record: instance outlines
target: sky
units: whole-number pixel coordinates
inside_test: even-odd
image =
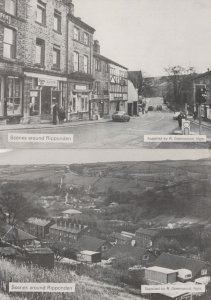
[[[100,41],[101,49],[101,54],[125,66],[131,70],[141,70],[145,76],[157,76],[166,74],[164,69],[172,66],[179,65],[188,68],[193,66],[197,72],[206,72],[209,67],[211,70],[211,0],[73,0],[75,7],[75,17],[81,17],[83,21],[96,29],[94,38]]]

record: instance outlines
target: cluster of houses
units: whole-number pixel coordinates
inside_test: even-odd
[[[53,106],[56,104],[64,109],[67,121],[82,119],[89,119],[94,120],[99,118],[108,117],[114,112],[120,110],[127,111],[128,102],[130,114],[137,114],[137,107],[138,95],[132,83],[128,81],[128,73],[126,67],[102,55],[99,42],[93,38],[95,29],[74,15],[74,5],[71,0],[28,0],[0,0],[0,119],[4,122],[18,122],[31,123],[51,120]],[[127,94],[130,90],[132,99]]]
[[[211,272],[211,264],[193,256],[187,255],[181,253],[164,250],[158,247],[158,241],[162,238],[169,240],[176,240],[182,244],[184,241],[188,244],[198,232],[203,233],[207,240],[211,245],[211,230],[210,225],[204,225],[204,227],[197,225],[188,225],[181,228],[161,228],[149,229],[141,228],[137,229],[135,233],[123,231],[113,233],[112,239],[106,240],[99,238],[97,234],[93,234],[92,225],[86,214],[72,208],[62,212],[62,216],[55,217],[50,220],[31,217],[25,223],[25,229],[23,230],[11,225],[2,223],[0,227],[0,240],[23,249],[27,249],[27,253],[33,262],[43,265],[53,266],[52,258],[54,253],[47,247],[52,243],[60,243],[65,246],[69,250],[71,258],[80,262],[93,263],[101,262],[102,259],[110,263],[113,259],[121,261],[125,259],[132,259],[137,264],[128,270],[128,272],[132,278],[135,273],[134,282],[140,277],[140,283],[143,278],[148,285],[162,284],[191,284],[195,283],[209,285]],[[159,294],[162,299],[192,300],[193,294],[183,290],[179,292]],[[0,247],[0,252],[1,256],[14,257],[16,249],[5,245]],[[137,276],[137,266],[139,271]]]

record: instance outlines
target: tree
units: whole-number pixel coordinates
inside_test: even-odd
[[[0,209],[1,217],[5,219],[6,218],[8,223],[12,225],[20,221],[24,221],[28,218],[32,216],[36,217],[37,216],[41,216],[45,215],[45,211],[40,205],[40,207],[36,205],[36,206],[31,202],[30,202],[18,191],[16,189],[15,185],[8,184],[4,184],[6,185],[1,186],[0,197]]]
[[[168,75],[167,84],[166,97],[168,102],[173,102],[172,105],[179,109],[184,108],[185,104],[186,103],[190,105],[191,104],[192,92],[192,79],[194,78],[195,72],[194,68],[192,67],[185,69],[184,67],[178,66],[174,66],[165,69]]]
[[[64,258],[65,253],[67,249],[66,250],[66,245],[64,243],[56,241],[55,243],[54,241],[54,243],[50,245],[51,250],[54,252],[55,259],[58,261],[59,261]]]

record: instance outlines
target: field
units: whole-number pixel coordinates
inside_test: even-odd
[[[62,283],[69,282],[76,283],[76,293],[18,293],[10,294],[10,296],[6,295],[0,294],[1,300],[10,300],[18,300],[22,299],[31,300],[100,300],[139,300],[144,299],[139,296],[135,296],[131,295],[126,291],[122,288],[109,284],[103,283],[99,281],[94,280],[86,276],[78,276],[72,271],[64,267],[60,266],[56,266],[53,271],[49,271],[38,267],[21,265],[4,260],[0,260],[1,265],[0,276],[1,281],[8,282],[10,278],[14,282],[49,282]]]

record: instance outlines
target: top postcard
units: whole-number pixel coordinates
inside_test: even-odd
[[[130,0],[76,0],[0,0],[0,148],[139,148],[210,148],[211,134],[211,73],[210,69],[211,35],[210,0]]]

